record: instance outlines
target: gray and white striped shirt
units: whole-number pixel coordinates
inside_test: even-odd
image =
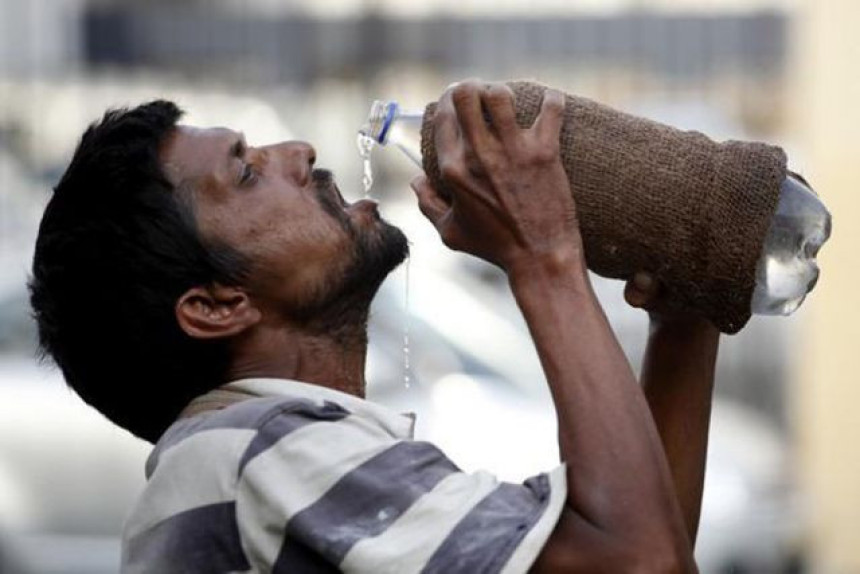
[[[146,465],[148,484],[127,521],[123,533],[122,573],[283,573],[354,572],[403,574],[413,572],[444,573],[525,572],[532,565],[558,520],[566,493],[564,466],[520,484],[502,483],[486,472],[463,473],[433,444],[413,440],[413,419],[356,397],[315,385],[280,379],[248,379],[229,384],[224,388],[249,395],[247,399],[176,421],[158,442]]]

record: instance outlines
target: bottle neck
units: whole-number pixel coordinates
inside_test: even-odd
[[[399,107],[397,103],[392,101],[387,103],[384,108],[384,112],[380,130],[376,140],[380,145],[386,145],[394,124],[397,119]]]
[[[359,132],[370,138],[375,142],[384,146],[389,143],[389,137],[396,124],[419,124],[423,119],[423,111],[403,109],[396,101],[387,101],[377,100],[372,103],[367,121]]]

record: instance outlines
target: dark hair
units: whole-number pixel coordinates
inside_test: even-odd
[[[229,357],[225,342],[197,340],[186,335],[179,326],[174,311],[178,297],[191,287],[215,283],[234,285],[242,281],[247,264],[235,250],[203,241],[197,231],[190,191],[175,189],[162,172],[158,148],[174,128],[182,112],[170,101],[155,101],[135,108],[112,110],[86,130],[43,215],[36,245],[30,288],[30,300],[38,326],[41,354],[53,357],[71,388],[108,418],[142,438],[154,443],[190,399],[223,383]]]

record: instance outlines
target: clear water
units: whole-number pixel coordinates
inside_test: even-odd
[[[405,271],[404,290],[404,316],[402,346],[404,387],[410,388],[412,376],[410,361],[410,304],[409,300],[410,284],[410,268],[411,258],[408,256],[404,264]],[[373,138],[359,131],[357,138],[357,148],[363,163],[363,173],[362,182],[365,198],[370,198],[370,194],[373,183],[372,162],[372,152],[377,143]]]
[[[363,163],[363,172],[362,181],[364,196],[365,199],[370,198],[370,193],[373,183],[372,163],[371,162],[372,151],[376,144],[373,138],[360,132],[357,137],[357,146],[360,157]]]
[[[410,303],[409,299],[410,289],[410,269],[411,257],[406,259],[405,264],[405,283],[404,306],[403,344],[404,370],[404,386],[409,389],[411,382],[410,349]]]
[[[771,223],[757,268],[756,287],[753,295],[752,308],[753,313],[768,315],[789,315],[800,306],[807,294],[816,284],[819,274],[816,257],[819,250],[829,237],[831,230],[831,216],[821,200],[806,185],[789,175],[783,183],[777,208]]]

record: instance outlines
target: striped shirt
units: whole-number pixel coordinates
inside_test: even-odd
[[[518,484],[502,483],[486,472],[463,473],[434,445],[413,439],[413,419],[356,397],[315,385],[280,379],[246,379],[222,387],[249,397],[222,408],[179,419],[163,435],[146,463],[147,485],[123,530],[122,573],[284,573],[363,572],[377,574],[527,572],[558,521],[566,493],[564,466]]]

